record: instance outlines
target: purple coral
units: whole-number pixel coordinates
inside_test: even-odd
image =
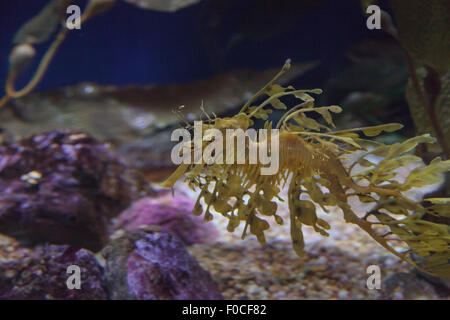
[[[95,299],[108,299],[102,268],[97,261],[93,253],[87,250],[71,247],[66,245],[60,246],[52,245],[31,249],[22,247],[15,241],[5,244],[0,244],[0,299]],[[72,265],[80,267],[80,289],[69,289],[67,285],[68,276],[67,268]]]
[[[106,260],[105,275],[108,288],[112,299],[164,300],[214,300],[223,298],[209,272],[203,269],[189,253],[178,238],[167,232],[147,229],[134,232],[130,232],[111,242],[101,251]]]
[[[179,195],[174,197],[166,194],[156,198],[147,197],[139,200],[121,214],[118,218],[118,226],[127,231],[133,231],[138,230],[140,226],[157,225],[162,229],[171,233],[179,237],[185,245],[190,245],[198,243],[212,243],[217,237],[217,231],[211,223],[205,223],[201,217],[195,216],[192,213],[194,202],[190,199],[184,196]]]

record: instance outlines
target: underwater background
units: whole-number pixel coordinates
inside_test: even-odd
[[[366,37],[376,37],[382,35],[382,31],[371,31],[364,27],[366,21],[358,1],[346,1],[341,3],[334,1],[219,1],[201,2],[174,13],[143,10],[119,0],[110,11],[88,22],[79,30],[70,35],[70,40],[63,44],[38,89],[48,89],[86,81],[97,83],[123,85],[132,84],[167,83],[187,82],[206,78],[218,73],[238,69],[264,70],[278,65],[288,58],[296,62],[321,60],[321,70],[318,76],[323,81],[329,74],[342,71],[346,49]],[[0,9],[2,24],[2,34],[0,45],[2,61],[7,61],[13,37],[18,28],[40,10],[48,2],[44,0],[29,1],[20,0],[16,1],[2,1]],[[5,80],[7,73],[7,64],[3,63],[0,70],[0,78]]]
[[[450,115],[448,81],[449,61],[448,2],[435,0],[427,8],[418,0],[399,4],[394,1],[272,0],[102,0],[80,1],[60,0],[0,1],[0,87],[4,95],[0,105],[0,299],[394,299],[448,299],[449,295],[449,172]],[[173,187],[174,195],[160,184],[177,168],[171,161],[171,132],[181,124],[173,110],[180,109],[188,121],[214,114],[225,119],[233,118],[250,98],[264,87],[268,97],[291,90],[288,85],[298,88],[322,88],[324,93],[314,96],[317,106],[340,106],[333,123],[320,112],[303,126],[314,131],[316,121],[336,130],[380,126],[370,138],[414,156],[415,164],[401,160],[382,174],[396,172],[401,183],[416,174],[425,178],[405,193],[420,207],[418,211],[437,237],[428,253],[426,239],[417,246],[401,238],[416,254],[410,265],[386,250],[355,224],[347,223],[338,207],[328,213],[316,203],[317,216],[331,224],[330,237],[323,237],[316,224],[304,223],[305,255],[299,258],[291,248],[290,207],[282,200],[273,200],[284,223],[271,223],[264,242],[256,229],[242,241],[242,225],[232,234],[227,220],[216,212],[215,219],[193,215],[200,192],[180,181]],[[29,93],[15,97],[7,93],[10,85],[17,91],[27,85],[60,30],[64,29],[65,9],[71,3],[80,5],[83,13],[91,4],[102,11],[81,24],[81,29],[68,31],[44,73]],[[383,8],[383,30],[369,30],[365,8],[371,3]],[[81,266],[81,290],[67,289],[67,265]],[[368,289],[368,266],[379,266],[382,271],[381,289]],[[292,68],[277,80],[281,87],[266,86],[289,58]],[[43,22],[27,29],[26,22],[53,5]],[[33,45],[33,56],[24,58],[12,49],[17,45]],[[350,204],[360,216],[367,210],[363,198]],[[285,113],[274,106],[269,119],[278,122]],[[388,130],[382,125],[401,122],[403,130]],[[291,108],[298,97],[288,96],[281,101]],[[291,198],[291,192],[280,187],[279,199]],[[415,210],[398,201],[401,214]],[[265,118],[255,119],[255,127],[263,128]],[[422,198],[448,199],[423,203]]]

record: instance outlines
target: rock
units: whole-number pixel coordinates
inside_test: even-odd
[[[417,277],[426,281],[432,285],[438,295],[444,298],[450,298],[450,275],[447,276],[447,278],[440,278],[436,276],[426,273],[417,268],[413,270]],[[413,254],[412,257],[413,261],[414,261],[420,265],[422,258],[416,254]],[[430,197],[429,193],[426,197]],[[428,217],[433,218],[432,215]],[[440,195],[441,197],[444,196],[445,195]]]
[[[190,198],[183,196],[162,195],[155,198],[148,197],[141,199],[134,203],[118,217],[118,227],[127,231],[134,231],[138,230],[140,226],[157,225],[163,230],[167,231],[175,235],[182,240],[185,245],[188,245],[214,242],[218,235],[217,231],[212,223],[204,222],[202,217],[192,215],[194,203]]]
[[[187,251],[180,240],[169,233],[154,227],[144,230],[127,233],[122,237],[113,241],[101,251],[106,260],[105,275],[111,299],[165,300],[199,299],[203,300],[222,299],[222,296],[209,273],[203,269]]]
[[[94,251],[101,250],[108,238],[108,219],[117,215],[134,200],[144,195],[148,195],[153,193],[136,171],[125,166],[108,150],[108,145],[100,143],[86,134],[64,130],[50,132],[33,136],[15,143],[6,143],[0,147],[0,228],[0,232],[16,238],[26,245],[48,242],[55,244],[67,244],[90,249]]]
[[[107,299],[108,297],[103,275],[103,269],[98,263],[93,253],[87,250],[75,248],[65,245],[61,246],[53,245],[45,246],[32,249],[22,247],[16,242],[12,240],[8,242],[0,242],[0,299]],[[76,265],[80,267],[81,283],[81,289],[69,289],[66,282],[71,275],[67,273],[67,268],[71,265]]]
[[[422,278],[433,286],[436,292],[440,297],[448,299],[450,296],[450,279],[442,279],[425,273],[418,270],[415,270],[417,274],[417,277]]]
[[[434,300],[439,299],[439,297],[431,284],[424,280],[419,278],[415,274],[402,272],[401,273],[397,273],[390,276],[382,283],[381,291],[377,299],[396,299],[419,300],[427,300],[431,299]]]
[[[338,298],[341,299],[347,299],[349,294],[350,293],[346,290],[339,290],[338,294]]]

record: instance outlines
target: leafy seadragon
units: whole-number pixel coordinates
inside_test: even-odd
[[[403,183],[395,179],[397,169],[422,160],[409,152],[421,143],[434,143],[435,139],[427,134],[409,139],[403,142],[387,145],[362,138],[376,136],[382,132],[393,132],[403,127],[395,123],[377,126],[335,131],[331,114],[343,111],[339,106],[315,107],[312,94],[321,94],[321,89],[297,90],[291,86],[283,87],[274,82],[291,67],[289,59],[278,74],[263,88],[245,104],[239,113],[232,117],[219,118],[215,116],[202,122],[203,130],[213,129],[247,129],[254,125],[254,119],[264,119],[266,130],[274,127],[267,119],[273,109],[288,109],[279,98],[293,96],[302,102],[285,112],[275,127],[279,130],[279,172],[274,175],[260,175],[261,164],[225,164],[211,163],[183,164],[163,183],[163,187],[171,188],[183,175],[191,188],[201,190],[193,211],[196,216],[204,213],[205,222],[212,219],[211,209],[229,219],[227,230],[233,232],[243,221],[245,225],[242,238],[249,232],[257,237],[260,243],[265,244],[264,231],[270,227],[265,217],[273,217],[277,224],[282,224],[283,220],[277,213],[276,199],[283,201],[279,196],[281,190],[288,184],[288,202],[290,213],[290,230],[294,250],[300,257],[304,252],[303,225],[311,226],[324,237],[331,226],[316,214],[316,204],[326,212],[328,207],[338,206],[342,211],[346,222],[356,224],[390,252],[411,264],[427,272],[445,278],[450,277],[450,234],[450,198],[432,198],[420,202],[412,200],[404,195],[404,191],[440,182],[443,173],[450,170],[450,160],[435,159],[427,166],[420,165],[413,169]],[[347,200],[357,196],[362,203],[373,203],[372,208],[362,216],[356,214]],[[252,105],[255,100],[264,95],[269,97],[256,107]],[[325,122],[320,123],[307,115],[314,113],[320,115]],[[398,243],[406,245],[408,249],[398,250]],[[202,143],[204,147],[212,142],[205,138]],[[371,156],[376,156],[381,161],[373,162]],[[194,152],[194,145],[190,144],[188,149]],[[416,255],[415,263],[411,258],[411,253]],[[247,146],[259,141],[248,141]],[[306,201],[302,194],[310,195]],[[201,203],[201,198],[206,205],[205,210]],[[361,170],[355,171],[357,165]]]

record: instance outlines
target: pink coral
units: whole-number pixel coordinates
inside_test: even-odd
[[[135,231],[141,226],[156,225],[180,238],[185,245],[190,245],[198,243],[209,243],[214,241],[217,237],[217,231],[211,223],[205,223],[202,218],[192,214],[194,204],[192,200],[184,196],[179,196],[173,197],[169,194],[155,198],[149,197],[143,198],[134,203],[118,217],[118,227],[128,231]]]

